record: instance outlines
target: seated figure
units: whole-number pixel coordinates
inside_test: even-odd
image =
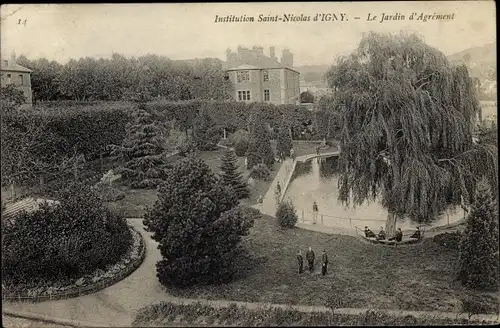
[[[421,237],[421,233],[419,227],[417,227],[417,229],[414,234],[411,235],[410,238],[420,239]]]
[[[386,234],[383,227],[381,227],[381,229],[377,237],[377,240],[385,240],[386,238]]]
[[[366,225],[364,230],[365,234],[365,237],[370,238],[376,238],[376,235],[369,229],[368,228]]]
[[[398,228],[396,232],[395,236],[392,237],[387,240],[391,241],[396,240],[394,241],[401,242],[402,240],[403,234],[401,230],[401,228]]]

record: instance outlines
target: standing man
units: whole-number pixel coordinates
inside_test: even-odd
[[[306,258],[308,262],[309,267],[309,271],[312,273],[314,270],[314,266],[315,254],[311,247],[309,247],[309,249],[307,253],[306,254]]]
[[[327,272],[328,258],[327,254],[325,250],[323,250],[322,257],[322,275],[325,276]]]
[[[291,160],[295,160],[295,155],[294,150],[292,147],[290,150],[290,157],[293,159]]]
[[[314,200],[313,205],[313,224],[316,224],[317,223],[318,209],[317,203]]]
[[[299,250],[297,254],[298,268],[298,272],[299,274],[303,273],[303,258],[301,250]]]

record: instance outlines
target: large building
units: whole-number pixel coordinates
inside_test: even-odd
[[[263,102],[277,104],[294,104],[298,103],[300,99],[299,72],[293,69],[293,54],[287,49],[283,50],[281,59],[281,63],[276,59],[274,47],[270,47],[270,56],[268,57],[263,54],[263,48],[254,46],[252,50],[240,46],[234,54],[229,48],[226,53],[227,57],[226,68],[227,75],[233,86],[234,97],[237,101],[248,102]]]
[[[12,53],[10,59],[2,59],[0,68],[1,74],[1,86],[4,87],[12,83],[18,90],[22,90],[26,98],[27,105],[32,106],[31,74],[31,70],[17,64],[16,61],[15,53]]]

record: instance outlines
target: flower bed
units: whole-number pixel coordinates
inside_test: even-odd
[[[2,299],[8,301],[25,301],[38,302],[48,300],[71,298],[93,293],[110,286],[128,276],[140,266],[145,257],[146,252],[143,237],[132,227],[130,227],[133,240],[132,244],[128,252],[115,264],[108,267],[107,270],[97,270],[92,274],[87,275],[78,279],[73,279],[69,281],[61,282],[48,286],[42,283],[38,283],[38,286],[5,286],[2,282]]]

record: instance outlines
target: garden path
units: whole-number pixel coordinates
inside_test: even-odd
[[[146,256],[142,265],[128,277],[109,287],[93,294],[70,299],[33,303],[3,302],[3,312],[27,316],[33,315],[53,318],[54,323],[61,318],[66,325],[69,321],[84,323],[88,326],[106,326],[121,327],[130,326],[138,310],[146,306],[164,301],[187,304],[200,301],[216,307],[225,307],[232,303],[254,309],[268,306],[286,308],[290,307],[304,311],[330,311],[326,307],[318,306],[271,304],[252,302],[238,302],[227,300],[214,300],[186,299],[170,296],[162,285],[157,281],[155,264],[161,257],[156,242],[151,239],[151,233],[145,231],[141,219],[128,219],[128,223],[138,230],[145,240],[146,250]],[[444,318],[456,318],[458,313],[443,312],[406,311],[395,310],[383,310],[389,313],[400,315],[428,316],[433,315]],[[335,310],[338,313],[353,314],[365,312],[369,309],[359,308],[344,308]],[[498,322],[498,315],[480,315],[479,319],[484,320]],[[460,314],[459,317],[465,318],[467,314]]]

